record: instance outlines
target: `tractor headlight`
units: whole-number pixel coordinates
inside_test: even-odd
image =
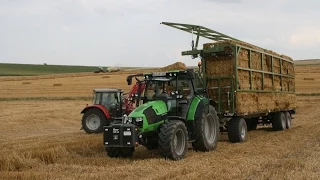
[[[143,117],[138,117],[134,119],[136,120],[134,121],[138,122],[142,122],[143,121]]]
[[[170,73],[169,76],[172,76],[172,73]]]
[[[129,117],[128,120],[129,123],[132,123],[132,117]]]

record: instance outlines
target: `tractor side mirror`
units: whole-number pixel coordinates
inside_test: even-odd
[[[128,76],[126,80],[127,80],[127,84],[130,85],[132,84],[132,77],[130,76]]]

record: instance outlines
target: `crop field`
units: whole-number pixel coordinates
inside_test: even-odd
[[[1,112],[0,121],[0,179],[112,179],[320,179],[320,66],[311,66],[305,65],[295,67],[296,73],[297,111],[291,129],[279,132],[272,131],[270,126],[259,127],[257,131],[250,131],[248,141],[243,143],[230,143],[225,133],[221,134],[217,149],[211,152],[195,152],[190,146],[186,158],[180,161],[163,160],[156,150],[149,151],[144,147],[138,147],[132,158],[126,159],[109,158],[106,154],[102,142],[102,134],[89,135],[80,129],[81,111],[86,105],[91,103],[92,90],[96,88],[109,87],[117,87],[129,91],[131,87],[126,84],[127,75],[138,72],[125,72],[97,74],[89,73],[77,73],[73,74],[11,77],[0,77],[0,108]]]

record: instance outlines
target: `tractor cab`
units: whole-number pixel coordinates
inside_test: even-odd
[[[190,105],[195,93],[194,82],[193,83],[195,76],[193,71],[187,70],[189,71],[172,71],[163,73],[159,73],[146,74],[145,77],[146,89],[144,95],[144,99],[148,101],[152,101],[161,100],[166,103],[168,113],[166,115],[171,116],[186,118],[188,108]]]
[[[123,90],[121,89],[111,88],[113,89],[107,88],[109,89],[94,89],[93,92],[93,105],[100,105],[104,107],[104,108],[108,110],[111,117],[121,117],[122,115],[122,110],[123,94]]]

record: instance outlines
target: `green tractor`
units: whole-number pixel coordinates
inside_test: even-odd
[[[215,108],[210,104],[206,94],[206,90],[202,85],[200,77],[192,70],[180,71],[161,72],[145,74],[145,80],[146,88],[142,95],[137,97],[144,103],[133,111],[119,123],[112,124],[103,127],[104,143],[108,156],[113,157],[132,157],[135,147],[142,145],[150,149],[158,149],[161,156],[168,159],[177,160],[183,159],[186,155],[189,141],[196,151],[209,151],[214,150],[217,146],[219,135],[219,120]]]

